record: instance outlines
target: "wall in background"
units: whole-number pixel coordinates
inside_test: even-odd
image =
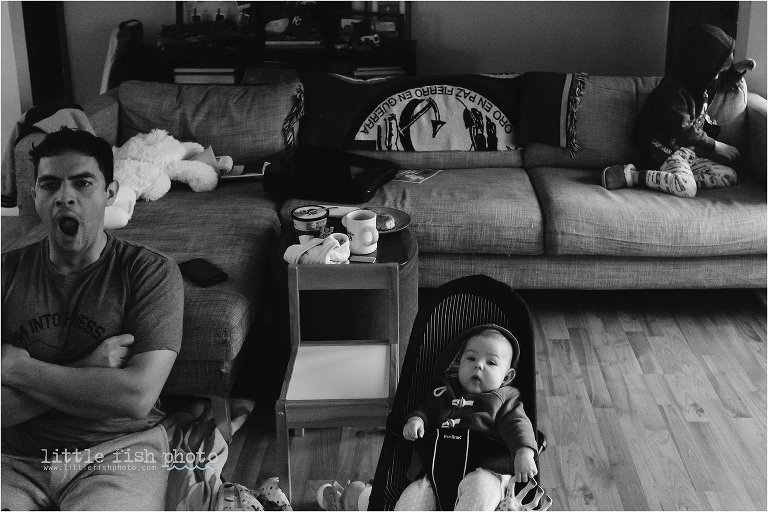
[[[2,55],[2,62],[1,85],[3,91],[1,108],[2,108],[3,153],[8,149],[7,139],[9,138],[15,124],[21,114],[21,101],[19,83],[17,79],[17,71],[13,40],[11,35],[9,6],[9,2],[1,2],[0,7],[0,29],[1,35],[0,48]]]
[[[497,2],[438,1],[412,3],[412,35],[418,42],[417,68],[423,74],[450,73],[549,71],[583,72],[606,75],[662,75],[664,70],[669,5],[664,2]]]
[[[530,70],[583,71],[593,74],[622,75],[663,75],[667,29],[668,2],[467,2],[437,1],[411,3],[413,36],[418,40],[418,67],[421,74],[488,72],[521,72]],[[135,17],[144,23],[145,42],[153,42],[164,24],[175,23],[175,1],[153,1],[126,2],[106,1],[102,2],[65,2],[65,16],[75,101],[82,102],[98,94],[110,33],[121,22]],[[744,2],[740,4],[738,51],[757,59],[759,68],[748,76],[750,90],[766,95],[766,2]],[[8,49],[3,44],[3,66],[5,70]],[[17,44],[16,66],[19,62],[19,49]],[[21,86],[22,103],[26,84]],[[4,1],[3,18],[7,7]]]
[[[525,71],[529,70],[584,71],[592,74],[639,75],[663,74],[667,24],[668,4],[664,2],[470,2],[437,1],[411,3],[413,37],[418,40],[418,68],[420,74]],[[84,101],[98,93],[110,32],[122,21],[137,17],[144,25],[145,41],[152,42],[164,24],[175,23],[175,2],[170,1],[146,2],[64,2],[75,101]]]
[[[4,166],[6,160],[6,152],[11,151],[13,142],[11,139],[14,127],[22,112],[32,107],[28,68],[20,2],[0,2],[0,30],[1,34],[0,47],[0,56],[2,63],[0,76],[2,96],[0,107],[2,111],[2,123],[0,129],[2,140],[2,161]]]
[[[746,75],[748,90],[759,94],[766,98],[766,88],[768,61],[766,57],[766,40],[767,13],[766,2],[759,2],[741,1],[739,5],[739,12],[737,34],[737,44],[735,54],[735,59],[740,60],[748,57],[755,60],[757,64],[756,69]]]
[[[163,26],[175,23],[175,1],[148,1],[126,2],[105,1],[103,2],[64,2],[64,10],[71,70],[74,101],[81,103],[98,95],[110,36],[113,30],[122,22],[134,18],[142,22],[144,30],[144,42],[152,45]]]

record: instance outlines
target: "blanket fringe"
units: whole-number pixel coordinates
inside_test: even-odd
[[[294,104],[283,123],[282,129],[284,140],[286,147],[292,147],[295,143],[295,133],[294,128],[299,121],[304,115],[304,95],[303,86],[299,84],[293,95],[294,97]]]
[[[574,73],[569,93],[568,104],[568,110],[566,119],[567,141],[567,145],[570,157],[575,159],[575,154],[579,151],[580,145],[576,136],[576,129],[577,113],[581,103],[581,97],[583,96],[588,76],[586,73]]]

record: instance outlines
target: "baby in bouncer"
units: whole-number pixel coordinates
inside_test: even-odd
[[[471,329],[460,334],[451,344],[459,355],[457,376],[444,376],[444,385],[439,387],[415,410],[407,416],[403,432],[405,439],[415,441],[424,437],[426,432],[436,430],[438,437],[427,476],[410,484],[402,494],[394,510],[437,510],[441,509],[470,510],[492,510],[509,508],[503,502],[514,498],[514,483],[531,481],[538,472],[535,459],[538,452],[535,433],[519,399],[520,391],[510,385],[515,376],[515,369],[520,350],[517,340],[508,330],[490,324]],[[473,445],[469,438],[476,439],[487,437],[503,443],[510,452],[502,457],[486,457],[478,467],[464,476],[462,468],[467,469],[467,454]],[[443,475],[455,473],[460,470],[458,488],[445,490],[440,487],[454,486],[458,478]],[[509,456],[513,457],[513,465],[509,465]],[[458,439],[465,434],[467,439]]]

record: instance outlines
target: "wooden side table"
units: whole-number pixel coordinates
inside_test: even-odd
[[[409,229],[380,237],[376,263],[351,263],[347,265],[287,265],[291,352],[281,393],[276,405],[276,433],[278,453],[285,455],[283,474],[290,500],[292,493],[289,430],[308,427],[383,426],[393,400],[403,356],[417,307],[418,279],[418,249],[415,237]],[[296,239],[292,233],[284,235],[279,246],[281,252]]]
[[[301,326],[302,332],[310,333],[314,339],[339,339],[344,337],[352,339],[362,333],[373,337],[386,331],[387,327],[385,319],[376,311],[383,311],[385,304],[383,294],[368,290],[337,290],[311,291],[303,291]],[[375,264],[394,262],[398,264],[398,270],[400,293],[400,354],[402,362],[418,307],[418,245],[416,237],[410,229],[406,228],[398,232],[380,235]],[[274,270],[279,281],[287,284],[287,264],[282,260],[282,256],[288,246],[297,242],[297,238],[291,229],[286,229],[281,236],[274,257],[279,260]],[[347,315],[339,308],[340,304],[353,305],[360,312],[356,315]],[[338,219],[330,219],[337,231],[344,229]],[[349,263],[353,266],[372,265],[364,263]]]

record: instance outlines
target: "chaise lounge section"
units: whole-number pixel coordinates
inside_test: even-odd
[[[197,257],[208,259],[228,274],[228,280],[210,288],[200,288],[185,278],[184,332],[181,351],[164,389],[164,394],[197,395],[226,398],[234,386],[238,368],[243,362],[246,345],[262,346],[270,342],[265,325],[272,307],[271,252],[280,233],[277,203],[265,193],[258,182],[222,183],[212,192],[195,193],[185,185],[174,184],[168,194],[153,202],[139,201],[127,226],[115,231],[116,236],[152,247],[170,256],[178,263]],[[186,87],[157,83],[129,82],[83,106],[97,135],[118,146],[137,133],[162,127],[181,140],[199,140],[214,147],[217,154],[228,154],[239,161],[254,159],[285,148],[284,120],[297,103],[298,82],[271,86],[232,88]],[[17,189],[20,218],[3,217],[3,251],[45,236],[28,192],[33,184],[33,170],[28,151],[45,136],[34,132],[21,140],[15,147]],[[214,400],[219,414],[228,415],[227,400]],[[288,126],[291,137],[296,127]]]

